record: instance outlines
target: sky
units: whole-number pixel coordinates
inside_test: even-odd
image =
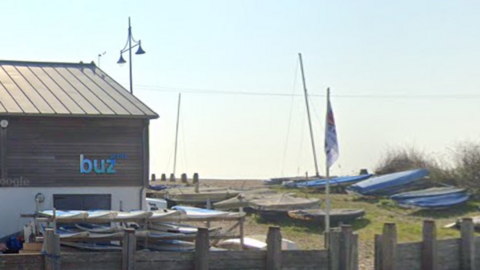
[[[476,119],[480,114],[480,37],[478,33],[480,1],[358,1],[286,0],[118,1],[20,1],[4,0],[0,2],[1,44],[0,59],[63,62],[93,62],[128,89],[129,85],[128,65],[120,66],[116,63],[127,39],[128,20],[130,16],[134,39],[141,40],[145,55],[132,55],[134,94],[161,116],[150,124],[150,171],[158,175],[172,173],[173,166],[178,97],[181,92],[181,97],[176,174],[198,172],[203,178],[265,179],[273,177],[315,174],[298,55],[302,52],[320,174],[325,174],[324,138],[327,88],[331,88],[331,99],[337,127],[340,156],[331,169],[331,175],[356,175],[362,167],[373,171],[388,149],[411,147],[438,156],[446,155],[460,142],[479,140],[480,128]]]

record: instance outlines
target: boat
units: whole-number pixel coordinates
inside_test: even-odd
[[[459,229],[462,222],[462,221],[461,217],[459,220],[458,218],[455,222],[445,225],[444,228],[455,228]],[[474,227],[477,231],[480,230],[480,216],[476,216],[472,217],[469,217],[472,219],[474,226]]]
[[[213,204],[214,209],[219,210],[229,210],[243,208],[249,208],[250,201],[257,199],[261,199],[266,197],[278,193],[271,189],[257,189],[259,190],[254,190],[243,192],[232,198],[218,202]]]
[[[96,210],[92,211],[87,211],[87,215],[86,219],[87,221],[92,220],[100,221],[103,220],[107,221],[107,222],[114,219],[117,215],[117,212],[106,210]]]
[[[186,218],[191,220],[196,219],[201,219],[217,217],[227,216],[231,213],[229,212],[214,210],[200,208],[185,206],[174,206],[172,209],[185,212]]]
[[[251,235],[253,236],[243,237],[244,244],[243,245],[243,250],[264,250],[267,248],[266,239],[266,235]],[[240,238],[231,238],[233,239],[228,239],[220,241],[219,243],[214,246],[225,249],[230,250],[241,250],[241,243]],[[286,239],[282,238],[281,246],[282,250],[296,250],[298,249],[296,245],[293,241]]]
[[[364,175],[352,176],[347,176],[331,178],[329,180],[331,186],[345,186],[353,184],[364,180],[369,178],[373,176],[372,174],[362,174]],[[317,179],[315,180],[311,180],[309,181],[296,183],[296,187],[303,188],[325,188],[326,184],[326,179]]]
[[[79,229],[83,231],[91,232],[92,233],[109,233],[120,232],[124,231],[124,227],[120,226],[110,226],[94,224],[86,223],[78,223],[74,225]]]
[[[179,204],[184,204],[205,205],[209,203],[213,203],[231,198],[236,196],[242,192],[228,188],[201,187],[200,187],[197,193],[194,187],[185,187],[183,188],[174,188],[166,190],[163,196],[167,201],[174,205]]]
[[[461,193],[465,193],[466,191],[465,189],[461,188],[452,187],[448,186],[450,187],[436,187],[425,189],[413,191],[398,193],[391,196],[389,197],[393,200],[404,200],[409,199],[422,198],[436,196],[447,195]]]
[[[417,208],[438,209],[447,208],[467,202],[470,196],[468,193],[464,192],[465,193],[457,193],[442,195],[422,197],[401,200],[397,200],[397,202],[400,206],[408,208]]]
[[[177,219],[181,219],[185,217],[186,215],[185,211],[180,210],[176,209],[176,210],[167,209],[164,209],[160,210],[152,211],[152,215],[148,218],[148,220],[154,222],[158,222],[163,220],[165,221],[169,221]]]
[[[84,219],[88,216],[88,212],[86,211],[81,211],[73,210],[69,211],[55,210],[46,210],[42,211],[39,211],[38,214],[45,217],[52,218],[55,216],[55,219],[60,221],[65,220],[80,219]]]
[[[258,214],[261,217],[266,220],[275,220],[289,216],[286,214],[291,210],[306,209],[310,209],[319,208],[319,199],[311,199],[294,197],[289,194],[278,194],[255,200],[250,201],[250,207],[254,209],[254,212]]]
[[[399,172],[373,177],[368,179],[357,183],[352,185],[347,188],[347,192],[356,194],[361,195],[390,195],[398,192],[402,190],[420,180],[428,176],[429,171],[425,169],[416,169],[412,170]]]
[[[169,233],[182,234],[187,235],[196,234],[198,230],[198,227],[193,226],[185,224],[171,223],[163,222],[161,223],[152,223],[148,225],[148,228],[158,233],[164,232]],[[220,232],[221,228],[219,227],[213,227],[208,229],[211,234],[216,234]]]
[[[135,211],[127,212],[117,211],[117,214],[114,220],[114,221],[123,222],[124,222],[137,219],[147,219],[149,218],[154,214],[150,211]]]
[[[335,225],[344,224],[349,224],[357,219],[362,217],[365,215],[365,211],[362,209],[343,209],[337,208],[339,209],[333,209],[329,212],[330,220],[331,224],[337,224]],[[325,210],[321,209],[304,209],[300,210],[287,211],[290,218],[296,219],[310,221],[317,223],[324,224],[325,222],[325,218],[326,214]]]

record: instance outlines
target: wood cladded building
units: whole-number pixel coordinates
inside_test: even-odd
[[[7,61],[0,61],[0,238],[12,234],[20,230],[25,221],[20,219],[20,214],[31,214],[37,209],[106,209],[127,210],[144,208],[145,200],[145,188],[148,184],[149,166],[149,120],[158,118],[157,114],[96,66],[91,64]]]

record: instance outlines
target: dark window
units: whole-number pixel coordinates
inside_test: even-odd
[[[54,194],[53,196],[55,209],[60,210],[111,210],[111,194]]]

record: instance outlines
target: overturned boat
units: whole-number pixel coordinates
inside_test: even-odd
[[[465,193],[466,191],[465,189],[448,186],[449,187],[436,187],[425,189],[413,191],[398,193],[391,196],[390,198],[394,200],[403,200],[421,198],[438,196],[456,194]]]
[[[416,169],[412,170],[394,173],[373,177],[355,184],[347,188],[347,192],[362,195],[390,195],[399,192],[421,180],[428,176],[429,171],[425,169]]]
[[[268,197],[277,193],[277,192],[271,189],[258,189],[254,190],[243,192],[232,198],[218,202],[213,204],[214,208],[218,210],[229,210],[243,208],[250,208],[250,201],[255,200],[262,199]]]
[[[396,201],[400,206],[408,208],[422,208],[437,209],[446,208],[458,205],[467,202],[470,197],[469,193],[463,192],[465,193],[458,193],[439,195],[435,196],[419,197],[410,199],[398,200]]]
[[[362,217],[365,215],[365,211],[362,209],[331,209],[329,214],[330,218],[331,225],[349,224],[357,219]],[[296,219],[310,221],[324,225],[325,221],[326,213],[324,209],[304,209],[298,210],[288,211],[288,214],[291,218]]]
[[[329,183],[331,187],[340,186],[347,186],[364,180],[369,178],[373,176],[372,174],[363,174],[365,175],[351,176],[337,177],[329,179]],[[326,179],[316,179],[318,180],[313,180],[309,181],[296,183],[296,187],[303,188],[325,188],[327,182]]]
[[[228,199],[236,196],[241,193],[241,191],[228,188],[201,187],[197,190],[193,187],[184,187],[182,188],[174,188],[166,190],[163,196],[169,203],[169,205],[184,204],[203,205],[220,201]]]
[[[261,217],[266,220],[275,220],[279,218],[283,218],[288,216],[287,212],[292,210],[307,209],[312,209],[319,208],[319,199],[311,199],[295,197],[289,194],[276,194],[278,195],[267,196],[269,197],[250,201],[250,207]]]

